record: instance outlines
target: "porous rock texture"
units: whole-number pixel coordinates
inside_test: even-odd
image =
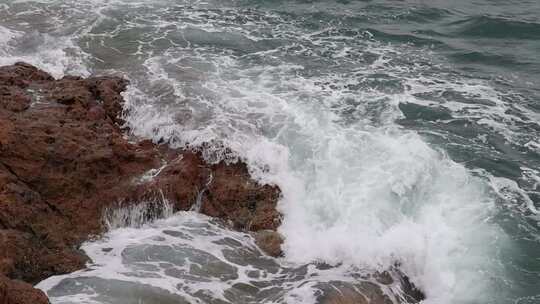
[[[104,220],[107,210],[145,202],[166,201],[173,205],[174,210],[188,210],[195,206],[202,213],[225,220],[235,229],[251,231],[259,247],[270,256],[281,256],[282,237],[275,231],[280,223],[280,214],[275,208],[281,192],[276,186],[259,184],[251,178],[246,165],[241,162],[211,164],[205,161],[199,152],[171,148],[145,140],[137,142],[128,139],[122,127],[123,98],[121,94],[128,84],[123,78],[111,76],[84,78],[68,76],[57,80],[45,72],[25,63],[0,67],[0,304],[37,304],[48,303],[47,295],[31,286],[52,275],[64,274],[82,269],[88,258],[78,249],[81,243],[104,232],[106,228]],[[377,285],[360,280],[358,284],[335,282],[321,284],[317,302],[330,304],[347,303],[388,304],[390,300]],[[384,285],[398,281],[408,298],[405,302],[417,303],[424,295],[412,285],[404,275],[394,271],[392,277],[379,276],[375,280]]]
[[[148,141],[130,142],[122,131],[122,92],[129,83],[120,77],[93,77],[85,79],[69,76],[56,80],[47,73],[25,63],[18,63],[11,66],[0,67],[0,303],[47,303],[46,295],[30,286],[50,276],[67,273],[83,268],[87,259],[77,248],[83,241],[104,231],[103,219],[104,209],[119,207],[120,202],[132,204],[154,198],[158,194],[173,204],[175,210],[189,210],[203,189],[200,212],[227,220],[236,228],[253,230],[274,229],[279,225],[279,214],[275,208],[280,192],[277,187],[259,184],[251,179],[245,164],[240,162],[208,164],[198,152],[174,149]],[[149,170],[163,168],[154,179],[141,179]]]

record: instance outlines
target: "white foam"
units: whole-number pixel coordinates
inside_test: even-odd
[[[11,47],[9,46],[10,42],[16,38],[20,37],[24,34],[23,33],[5,28],[7,27],[0,26],[0,46],[2,47],[0,50],[3,52],[7,52],[7,48]]]
[[[233,231],[214,222],[208,217],[192,212],[180,212],[171,217],[136,227],[116,228],[105,235],[101,240],[85,243],[82,248],[92,260],[87,269],[61,276],[51,277],[36,286],[47,292],[53,302],[58,303],[81,301],[85,303],[101,303],[100,299],[107,298],[112,302],[122,300],[111,289],[117,288],[113,280],[120,280],[138,287],[151,286],[161,295],[172,294],[182,297],[192,303],[206,303],[200,296],[202,292],[214,299],[218,299],[231,304],[230,294],[226,297],[225,292],[240,283],[253,288],[257,287],[261,290],[275,290],[259,298],[238,298],[247,303],[284,303],[297,304],[315,301],[316,283],[336,281],[355,281],[345,274],[344,268],[333,268],[320,271],[312,265],[300,270],[302,265],[296,265],[262,255],[249,234]],[[105,282],[107,289],[100,289],[98,284],[104,280],[110,280]],[[243,259],[250,260],[247,265]],[[81,287],[85,292],[78,292]]]
[[[540,218],[540,212],[535,206],[533,202],[524,190],[520,188],[518,184],[514,181],[507,178],[500,177],[496,177],[488,175],[493,189],[497,195],[504,199],[505,201],[510,202],[515,206],[519,206],[523,207],[522,202],[524,202],[524,207],[539,218]],[[535,178],[534,176],[531,177]]]
[[[155,26],[156,37],[169,39],[170,45],[166,50],[137,51],[144,59],[144,71],[130,75],[133,84],[124,95],[126,102],[124,115],[134,135],[159,141],[165,140],[175,147],[206,147],[205,157],[214,162],[232,156],[246,160],[253,176],[262,182],[277,184],[284,192],[279,208],[285,216],[280,231],[285,237],[286,258],[296,263],[317,261],[365,268],[369,271],[386,269],[396,263],[428,295],[427,304],[468,303],[500,296],[495,287],[504,275],[497,251],[507,243],[506,235],[490,222],[496,205],[485,183],[451,160],[442,152],[429,147],[421,137],[394,124],[394,120],[402,115],[397,107],[400,102],[412,102],[427,105],[433,104],[414,95],[450,90],[491,100],[493,104],[472,107],[464,103],[450,101],[444,104],[457,117],[477,118],[478,122],[505,133],[505,120],[520,121],[505,112],[508,108],[497,92],[484,82],[422,76],[422,65],[404,66],[398,60],[429,60],[429,53],[383,44],[369,39],[369,32],[346,36],[331,27],[309,32],[273,14],[255,15],[244,28],[230,22],[232,16],[252,17],[245,11],[221,10],[217,13],[197,10],[205,3],[196,3],[192,6],[180,4],[154,11],[144,16],[145,26]],[[127,271],[119,258],[121,250],[134,243],[147,243],[157,233],[156,226],[144,226],[139,229],[128,228],[112,231],[105,240],[83,246],[97,264],[104,264],[89,272],[104,278],[136,279],[122,274]],[[44,36],[50,47],[28,58],[60,75],[72,66],[74,58],[66,53],[73,40],[58,40]],[[205,40],[223,35],[249,45],[266,39],[258,35],[259,26],[276,40],[290,40],[290,44],[239,55],[232,50],[206,46]],[[313,289],[308,285],[297,285],[287,296],[290,302],[314,302]],[[174,292],[178,281],[146,278],[141,281]],[[401,80],[393,91],[383,91],[368,81],[381,76],[382,81]],[[191,287],[209,289],[217,299],[228,283],[213,280],[212,284]],[[185,219],[176,216],[156,224],[159,229],[176,225]],[[221,258],[220,250],[202,242],[195,245]],[[338,63],[343,70],[332,70],[325,53]],[[54,278],[39,286],[48,290],[60,280]],[[103,243],[114,245],[113,254],[102,253]],[[359,62],[363,54],[377,57],[370,63]],[[511,130],[504,134],[509,141],[516,135]],[[186,38],[186,33],[192,33],[193,46]],[[286,62],[291,55],[299,60],[294,63]],[[325,70],[316,66],[324,62]],[[354,43],[351,47],[342,41]],[[62,60],[52,61],[58,55]]]
[[[167,218],[173,215],[173,206],[163,195],[163,193],[158,193],[156,198],[138,203],[124,204],[120,203],[115,206],[108,208],[104,211],[104,222],[106,227],[110,230],[125,227],[129,227],[138,228],[151,221],[162,218]]]
[[[64,38],[56,38],[46,34],[30,33],[26,34],[18,31],[10,31],[5,28],[0,27],[0,44],[5,45],[0,51],[0,65],[10,65],[19,62],[26,62],[34,65],[41,69],[47,71],[56,78],[60,78],[66,74],[86,76],[90,74],[84,64],[85,56],[83,52],[74,44],[72,40]],[[35,51],[25,52],[20,49],[15,47],[18,39],[42,40]],[[80,54],[81,56],[74,56],[71,54]]]
[[[416,134],[402,130],[391,123],[397,113],[398,95],[380,115],[384,124],[378,128],[360,121],[351,125],[344,123],[334,109],[352,96],[351,92],[321,88],[315,83],[347,81],[339,78],[304,79],[290,72],[299,68],[292,66],[236,68],[240,63],[230,59],[219,61],[221,70],[236,74],[232,80],[225,79],[223,74],[208,77],[205,88],[214,92],[212,101],[204,102],[213,106],[207,121],[198,121],[202,126],[189,130],[157,109],[135,110],[131,113],[145,113],[128,116],[137,135],[152,136],[169,139],[179,145],[215,140],[220,140],[248,162],[254,176],[263,181],[279,185],[284,194],[279,208],[285,216],[280,231],[286,237],[285,250],[288,259],[300,263],[318,260],[334,264],[342,262],[374,270],[385,269],[397,263],[428,295],[427,303],[465,303],[480,298],[490,298],[491,281],[503,274],[498,263],[484,257],[494,255],[500,242],[504,242],[504,234],[487,222],[494,211],[494,201],[489,196],[482,181],[471,176],[464,167],[453,162],[445,155],[432,149]],[[353,98],[378,97],[367,94]]]

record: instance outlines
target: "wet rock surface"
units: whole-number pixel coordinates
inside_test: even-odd
[[[158,145],[146,140],[134,142],[128,140],[122,127],[122,92],[128,84],[124,79],[112,76],[84,78],[68,76],[58,80],[28,64],[19,63],[11,66],[0,67],[0,304],[49,303],[46,294],[30,286],[50,276],[74,272],[84,267],[88,259],[79,248],[82,242],[103,233],[106,228],[104,217],[106,211],[137,204],[165,200],[172,204],[174,211],[195,209],[207,215],[222,219],[236,229],[252,231],[257,244],[269,256],[281,256],[282,237],[275,231],[280,223],[280,215],[275,207],[281,193],[277,187],[259,184],[252,179],[244,163],[207,163],[198,152],[172,149],[165,145]],[[320,286],[319,303],[388,303],[388,298],[377,285],[330,282]],[[216,276],[228,279],[234,271],[207,257],[201,264],[213,264]],[[246,298],[251,293],[259,294],[245,286],[235,285],[229,296],[235,299]],[[164,303],[182,301],[171,295],[163,295],[152,289],[149,297],[159,299]],[[162,214],[162,204],[147,203],[149,210],[146,214],[149,219]],[[247,258],[237,259],[235,254],[229,252],[226,256],[239,265],[249,262]],[[279,266],[269,257],[262,259],[270,264],[269,273]],[[131,287],[123,284],[117,291],[121,294],[129,291]],[[417,292],[408,281],[404,280],[405,288]],[[419,292],[411,302],[417,302],[423,295]],[[183,237],[180,231],[172,231],[172,236]],[[138,258],[127,250],[126,258]],[[172,277],[186,274],[171,272]],[[101,283],[92,281],[99,290]],[[145,288],[140,294],[149,294]]]
[[[271,230],[260,230],[262,231],[253,232],[252,234],[258,247],[266,254],[273,257],[278,257],[282,256],[283,252],[281,247],[283,243],[283,237],[278,232]]]
[[[320,293],[318,297],[318,302],[321,304],[367,304],[371,303],[392,304],[392,301],[381,292],[377,285],[371,283],[365,282],[355,284],[337,281],[335,282],[330,282],[319,285]]]
[[[0,276],[0,304],[23,304],[27,303],[36,304],[44,304],[49,303],[46,295],[40,290],[32,288],[32,285],[21,281],[16,280],[12,280],[4,276]]]
[[[99,303],[123,303],[128,298],[133,303],[138,298],[143,299],[146,304],[168,303],[167,298],[173,293],[179,303],[186,298],[190,303],[241,304],[284,303],[363,303],[383,304],[418,303],[412,299],[395,297],[392,291],[403,289],[402,278],[397,269],[383,273],[370,273],[344,265],[330,265],[321,263],[297,264],[268,256],[253,244],[253,233],[232,230],[223,221],[188,212],[175,214],[164,220],[153,222],[140,229],[123,229],[110,232],[107,237],[83,246],[94,262],[86,271],[50,279],[48,293],[52,300],[79,299],[86,297],[100,299]],[[122,292],[129,289],[140,291],[136,296]]]
[[[58,80],[28,64],[19,63],[0,68],[0,274],[4,276],[3,282],[16,285],[18,290],[28,286],[6,280],[17,279],[33,284],[49,276],[71,272],[83,267],[88,259],[76,248],[90,236],[101,234],[104,229],[102,218],[104,210],[153,199],[158,195],[173,204],[175,210],[189,210],[200,196],[201,212],[228,220],[237,228],[252,229],[275,229],[279,224],[279,213],[274,209],[280,194],[278,187],[259,185],[251,179],[245,164],[207,164],[197,152],[172,149],[146,141],[131,144],[121,130],[122,92],[128,84],[126,80],[116,77],[94,77],[85,79],[69,76]],[[152,180],[143,178],[150,170],[162,168]],[[5,292],[7,283],[0,285],[0,295]],[[35,293],[29,289],[29,301],[34,298]],[[6,303],[19,303],[11,300]]]

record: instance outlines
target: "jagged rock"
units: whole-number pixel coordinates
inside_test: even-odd
[[[45,294],[41,291],[33,288],[30,284],[15,280],[11,280],[4,276],[0,275],[0,304],[48,304],[49,302]]]
[[[283,243],[283,237],[278,232],[270,230],[260,230],[262,231],[253,232],[252,234],[258,247],[265,253],[270,256],[274,257],[278,257],[283,254],[281,246]]]
[[[121,202],[134,204],[155,197],[158,193],[168,199],[177,210],[189,210],[201,192],[201,212],[229,220],[238,228],[254,230],[263,229],[275,229],[279,223],[279,213],[274,209],[280,194],[277,187],[259,185],[251,179],[245,164],[207,164],[198,152],[172,149],[146,141],[130,144],[121,131],[122,91],[127,87],[127,81],[117,77],[94,77],[86,79],[68,76],[58,80],[28,64],[18,63],[12,66],[0,67],[0,275],[35,283],[49,276],[71,272],[84,267],[87,258],[76,248],[88,237],[102,233],[104,229],[102,218],[105,209]],[[166,166],[153,180],[140,179],[150,170],[160,168],[165,162]]]
[[[165,145],[157,145],[148,140],[132,143],[125,138],[121,128],[122,92],[127,86],[127,81],[117,77],[94,77],[86,79],[68,76],[58,80],[28,64],[20,63],[0,68],[0,304],[35,304],[48,303],[43,293],[18,280],[33,284],[53,275],[68,273],[83,268],[87,259],[77,247],[85,240],[104,231],[103,215],[107,209],[164,198],[173,204],[175,210],[189,210],[199,200],[198,210],[207,215],[224,219],[238,229],[258,231],[254,236],[261,249],[271,256],[281,256],[281,236],[273,231],[280,225],[280,215],[275,207],[281,192],[276,186],[258,184],[251,178],[246,165],[240,162],[208,164],[198,152],[172,149]],[[321,285],[320,303],[367,303],[386,304],[388,299],[377,285],[366,282],[355,284],[333,282]],[[424,297],[402,274],[397,280],[382,274],[374,279],[385,285],[397,282],[414,304]],[[152,169],[154,178],[145,178]]]
[[[372,283],[366,282],[350,283],[346,282],[334,281],[335,282],[321,283],[318,287],[320,292],[319,293],[317,301],[318,304],[393,304],[392,300],[387,296],[383,294],[380,288],[376,285]]]

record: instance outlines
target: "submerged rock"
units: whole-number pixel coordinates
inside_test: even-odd
[[[47,73],[27,64],[18,63],[12,66],[0,67],[0,304],[48,303],[46,295],[30,286],[52,275],[69,273],[84,267],[87,257],[78,249],[81,243],[104,232],[107,212],[123,207],[144,206],[143,221],[164,215],[164,205],[156,202],[168,202],[174,210],[197,210],[207,215],[223,219],[237,229],[252,231],[257,244],[266,254],[276,257],[281,255],[282,237],[275,231],[280,223],[280,215],[275,208],[281,192],[276,186],[258,184],[252,179],[245,163],[207,163],[199,152],[171,148],[166,145],[157,145],[147,140],[134,143],[127,140],[122,131],[122,92],[129,83],[120,77],[94,77],[85,79],[69,76],[56,80]],[[378,285],[360,281],[356,283],[332,282],[320,285],[319,303],[389,303]],[[230,280],[232,271],[214,260],[212,268],[216,276]],[[245,298],[254,289],[239,285],[228,295],[234,298]],[[413,294],[417,291],[404,276],[400,280],[404,290]],[[161,295],[156,290],[156,299],[175,302],[173,295]],[[129,292],[132,287],[119,282],[119,293]],[[412,303],[424,296],[419,292],[410,298]],[[273,269],[278,266],[267,256],[265,260]],[[381,275],[379,282],[394,283]]]
[[[258,247],[265,253],[270,256],[274,257],[278,257],[283,254],[281,246],[283,243],[283,237],[278,232],[270,230],[262,230],[252,233],[252,234]]]
[[[319,293],[317,301],[320,304],[391,304],[393,303],[389,297],[383,294],[378,286],[372,283],[366,282],[352,283],[337,281],[333,282],[323,283],[319,284]]]
[[[200,200],[200,212],[231,221],[236,228],[255,230],[262,229],[275,229],[279,224],[279,213],[274,209],[280,194],[278,187],[257,184],[251,178],[244,163],[227,163],[208,164],[198,152],[173,149],[146,141],[131,143],[124,137],[121,127],[122,98],[120,94],[127,86],[127,81],[118,77],[94,77],[86,79],[70,76],[56,80],[47,73],[27,64],[19,63],[0,68],[0,274],[11,279],[18,279],[34,284],[49,276],[71,272],[84,267],[87,258],[76,248],[85,240],[104,231],[103,218],[104,210],[156,199],[157,195],[173,205],[174,210],[188,210]],[[8,285],[4,284],[0,286],[0,295],[5,294]],[[151,178],[144,178],[152,170],[157,171]],[[13,281],[19,289],[26,287]]]

